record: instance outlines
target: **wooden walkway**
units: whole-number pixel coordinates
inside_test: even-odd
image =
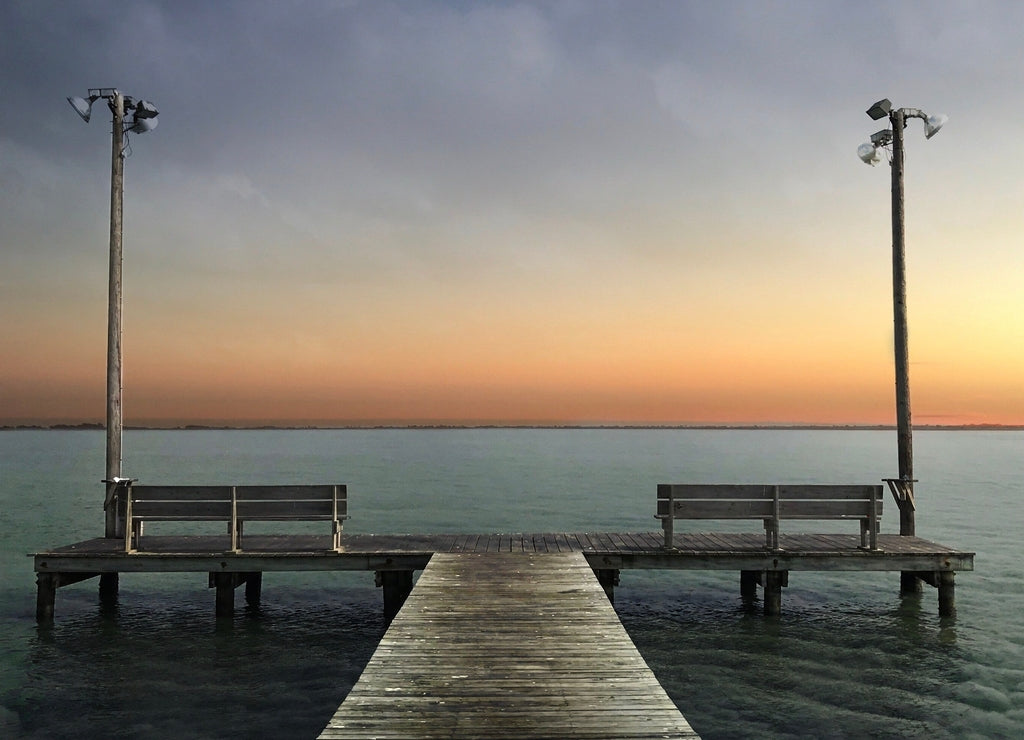
[[[483,554],[446,553],[433,556],[361,676],[320,737],[325,738],[687,738],[698,737],[671,701],[627,635],[585,557],[579,552],[550,553],[513,551],[510,539],[503,551]]]

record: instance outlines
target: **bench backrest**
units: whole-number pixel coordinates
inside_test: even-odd
[[[314,520],[319,519],[330,520],[347,518],[347,490],[345,485],[292,485],[288,486],[235,486],[237,514],[237,519],[248,520],[282,521],[291,519]]]
[[[230,520],[234,518],[245,520],[317,520],[347,519],[347,490],[345,485],[296,485],[196,486],[134,485],[130,488],[131,504],[130,511],[133,518],[156,520]]]
[[[133,485],[128,489],[131,500],[130,511],[133,518],[156,520],[164,519],[173,520],[230,520],[232,516],[232,486],[176,486],[154,485]]]
[[[878,517],[882,512],[882,485],[805,485],[801,484],[773,485],[659,484],[657,498],[657,516],[661,518],[710,519],[837,519]]]

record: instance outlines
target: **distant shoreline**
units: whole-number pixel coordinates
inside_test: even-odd
[[[686,430],[819,431],[896,431],[896,425],[822,424],[646,424],[438,424],[284,425],[211,425],[193,424],[172,426],[148,425],[125,425],[124,431],[253,431],[342,430],[361,431],[384,430],[470,430],[504,429],[513,430]],[[0,431],[102,431],[106,427],[99,423],[80,423],[76,424],[25,424],[0,426]],[[1024,431],[1024,425],[980,424],[959,425],[913,425],[915,431]]]

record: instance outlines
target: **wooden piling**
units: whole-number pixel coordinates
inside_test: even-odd
[[[102,605],[109,607],[115,605],[118,599],[119,585],[119,574],[116,572],[108,572],[106,573],[101,573],[99,579],[99,599]]]
[[[616,569],[595,569],[595,574],[600,584],[604,590],[611,604],[614,604],[614,588],[619,585],[619,581],[620,572]]]
[[[943,571],[938,574],[938,595],[939,617],[955,617],[956,613],[955,602],[955,573],[951,571]]]
[[[414,570],[387,570],[376,572],[376,584],[383,589],[383,597],[384,619],[386,626],[390,624],[398,613],[412,589]]]
[[[788,571],[769,570],[764,572],[763,584],[764,596],[764,614],[767,616],[777,616],[781,614],[781,595],[783,586],[788,585]]]
[[[251,607],[258,607],[261,599],[262,576],[262,572],[249,572],[244,574],[245,582],[245,595],[246,603]]]
[[[216,572],[210,574],[210,585],[216,590],[215,597],[215,614],[217,619],[231,619],[234,614],[234,590],[241,579],[241,574],[228,572]]]
[[[740,586],[741,600],[746,604],[751,604],[756,601],[757,595],[757,585],[761,579],[759,571],[745,570],[740,571]]]
[[[50,573],[37,573],[37,590],[36,617],[37,623],[46,624],[52,623],[54,614],[54,609],[57,586],[57,575]]]

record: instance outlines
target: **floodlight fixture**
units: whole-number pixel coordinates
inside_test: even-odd
[[[151,131],[156,128],[158,124],[158,120],[156,117],[148,118],[136,118],[132,124],[124,129],[133,133],[145,133]]]
[[[150,102],[145,100],[139,100],[135,105],[134,117],[137,119],[144,118],[155,118],[158,114],[158,112],[154,105]]]
[[[870,140],[872,144],[878,147],[882,147],[891,143],[893,137],[893,133],[891,129],[884,129],[877,132],[871,136]]]
[[[120,113],[123,131],[135,133],[144,133],[156,129],[158,110],[149,100],[136,100],[129,96],[123,96],[121,104],[122,108]],[[88,98],[73,96],[66,97],[69,103],[83,120],[88,123],[91,117],[91,109],[96,100],[103,98],[107,100],[112,110],[120,93],[114,88],[97,88],[90,89]]]
[[[864,143],[858,147],[857,152],[860,159],[867,164],[874,166],[881,161],[881,156],[878,147],[871,143]]]
[[[891,101],[886,98],[875,103],[865,112],[874,120],[878,120],[889,115],[891,110]]]
[[[67,100],[82,119],[88,123],[91,116],[91,108],[94,101],[93,97],[88,100],[75,96],[68,96]]]
[[[926,139],[929,139],[937,133],[948,120],[948,116],[944,114],[936,114],[928,117],[925,121],[925,133]]]

